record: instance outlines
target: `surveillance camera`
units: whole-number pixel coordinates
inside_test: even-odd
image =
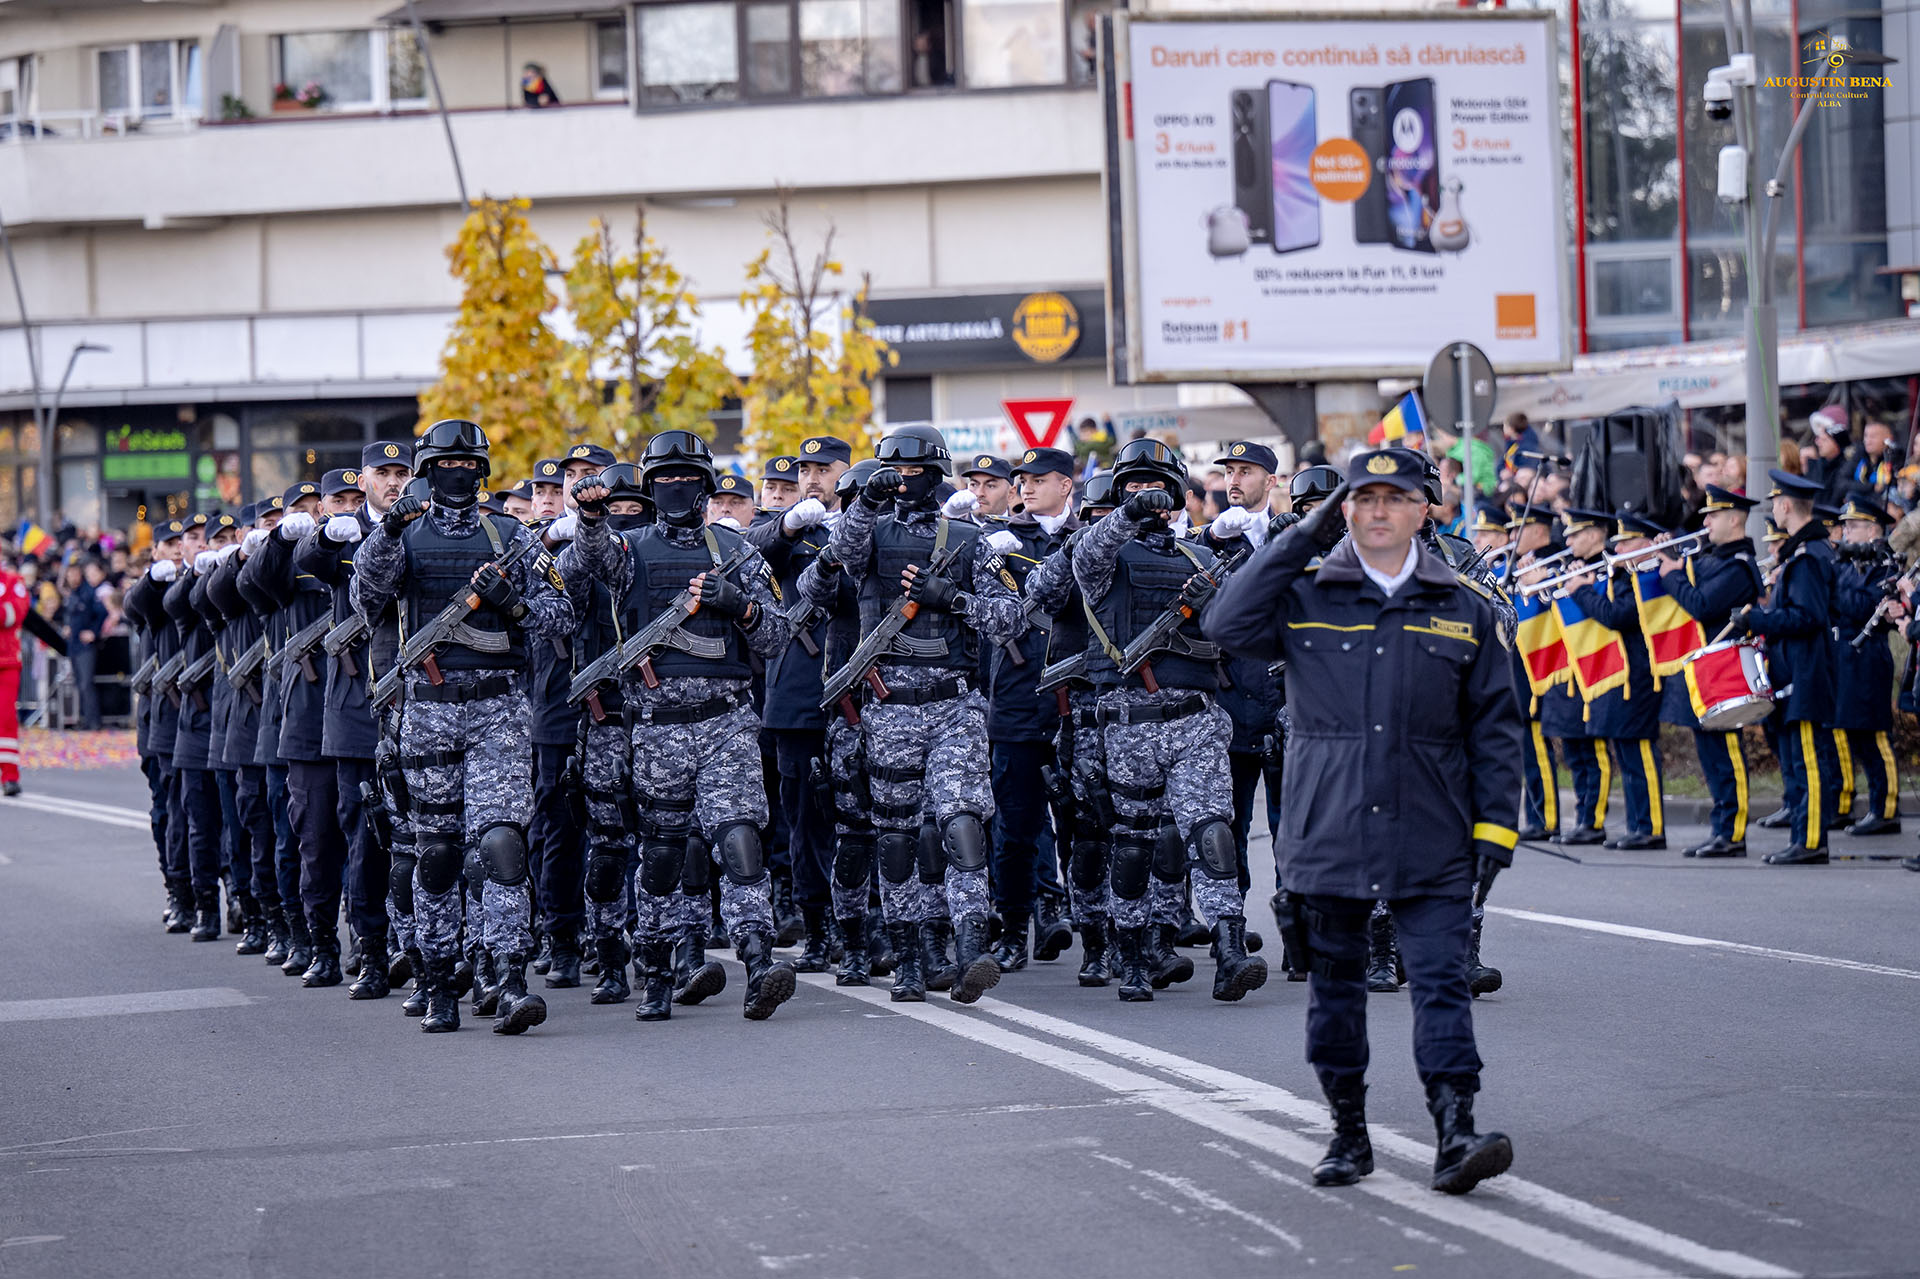
[[[1703,97],[1708,118],[1715,121],[1725,121],[1731,117],[1733,100],[1732,85],[1723,73],[1727,68],[1715,68],[1709,75],[1703,89]]]

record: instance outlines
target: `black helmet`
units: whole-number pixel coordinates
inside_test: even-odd
[[[706,441],[693,432],[682,430],[669,430],[656,435],[648,442],[639,464],[639,483],[644,488],[650,479],[660,471],[677,468],[688,468],[698,471],[703,478],[705,491],[710,494],[717,488],[717,477],[711,453]]]
[[[413,452],[413,471],[424,474],[427,464],[440,459],[472,459],[478,461],[482,478],[490,475],[489,442],[481,428],[473,422],[459,419],[447,419],[435,423],[415,441]]]
[[[1124,494],[1128,482],[1148,479],[1155,480],[1165,485],[1178,503],[1184,501],[1188,477],[1187,467],[1179,451],[1155,439],[1143,438],[1129,441],[1118,451],[1112,471],[1112,485],[1116,496]]]
[[[643,500],[636,465],[625,461],[615,463],[600,471],[597,478],[609,488],[608,500]]]
[[[868,458],[854,463],[841,474],[835,485],[835,495],[844,503],[852,500],[864,486],[866,481],[882,464],[878,458]]]
[[[1418,450],[1405,450],[1417,456],[1423,469],[1423,493],[1429,506],[1439,506],[1443,500],[1443,489],[1440,469],[1438,463],[1426,452]]]
[[[1302,502],[1316,504],[1324,500],[1339,488],[1344,478],[1336,467],[1320,464],[1305,468],[1291,479],[1289,486],[1289,494],[1293,510],[1300,512]]]
[[[1092,508],[1111,508],[1117,504],[1114,498],[1114,477],[1112,471],[1096,471],[1085,483],[1077,516],[1083,521],[1090,520]]]
[[[890,465],[909,465],[930,468],[944,476],[951,474],[951,456],[943,436],[939,430],[929,425],[916,424],[899,427],[881,439],[876,452],[876,461]]]

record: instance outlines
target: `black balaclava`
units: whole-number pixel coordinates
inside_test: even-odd
[[[649,517],[644,511],[627,513],[610,513],[607,518],[609,526],[613,531],[622,532],[642,527],[649,522]]]
[[[427,480],[432,501],[435,505],[455,509],[467,509],[476,504],[483,479],[481,468],[451,467],[435,463],[428,469]]]
[[[697,483],[677,483],[662,485],[650,482],[645,485],[646,494],[654,509],[661,524],[681,528],[696,527],[703,523],[708,494],[704,485]],[[700,476],[700,472],[693,468],[675,468],[662,469],[659,476],[676,478]]]
[[[897,498],[898,504],[904,509],[918,508],[927,504],[933,497],[944,477],[932,467],[923,467],[918,475],[901,477],[906,491]]]

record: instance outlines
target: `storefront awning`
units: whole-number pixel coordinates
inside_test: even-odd
[[[452,24],[507,21],[518,19],[559,19],[620,14],[623,6],[618,3],[593,3],[589,0],[414,0],[414,11],[422,23]],[[409,21],[408,9],[403,5],[383,14],[379,21],[387,25],[402,25]]]

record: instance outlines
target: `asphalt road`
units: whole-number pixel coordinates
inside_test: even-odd
[[[938,998],[920,1008],[811,977],[769,1023],[741,1020],[737,966],[728,993],[663,1025],[636,1024],[630,1007],[591,1008],[586,989],[548,993],[549,1022],[520,1040],[496,1038],[475,1018],[456,1036],[423,1036],[391,999],[353,1004],[341,989],[311,991],[223,942],[197,945],[159,929],[162,896],[137,773],[36,775],[24,801],[0,801],[0,1268],[5,1276],[736,1276],[1427,1276],[1894,1275],[1919,1269],[1920,963],[1913,942],[1920,878],[1881,860],[1799,869],[1597,850],[1580,865],[1525,850],[1498,886],[1485,952],[1507,984],[1475,1007],[1486,1072],[1479,1119],[1513,1136],[1515,1171],[1458,1200],[1426,1190],[1432,1132],[1411,1067],[1407,995],[1374,996],[1371,1112],[1379,1170],[1358,1188],[1316,1190],[1305,1173],[1325,1143],[1325,1115],[1301,1048],[1306,987],[1275,981],[1240,1005],[1216,1005],[1198,979],[1143,1006],[1073,984],[1077,953],[1013,976],[970,1011]],[[1855,851],[1912,851],[1911,836],[1851,844]],[[1759,831],[1756,852],[1786,842]]]

